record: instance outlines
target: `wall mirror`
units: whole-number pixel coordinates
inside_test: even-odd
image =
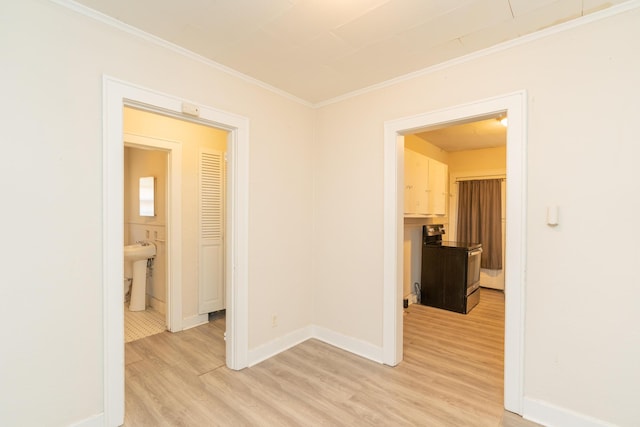
[[[152,177],[140,177],[139,182],[139,197],[140,207],[139,212],[140,216],[147,217],[151,217],[155,216],[155,177],[151,176]]]

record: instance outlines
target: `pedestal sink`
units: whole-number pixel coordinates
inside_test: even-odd
[[[133,266],[133,279],[131,289],[131,295],[129,309],[131,311],[141,311],[145,310],[146,300],[145,296],[146,292],[146,276],[148,259],[153,258],[156,254],[156,246],[150,242],[141,242],[124,246],[124,258],[125,262],[131,262]]]

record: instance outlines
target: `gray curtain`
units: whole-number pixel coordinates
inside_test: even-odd
[[[477,243],[482,243],[483,249],[481,260],[481,267],[489,269],[502,269],[502,237],[501,200],[501,179],[491,179],[489,180],[474,180],[458,182],[459,190],[457,233],[457,240],[462,242]]]

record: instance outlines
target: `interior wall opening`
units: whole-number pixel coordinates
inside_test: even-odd
[[[167,248],[167,231],[169,227],[167,209],[169,202],[167,184],[169,180],[168,165],[170,152],[149,146],[132,145],[125,134],[124,167],[124,211],[123,238],[125,246],[124,253],[124,307],[125,343],[132,342],[165,331],[170,323],[168,307],[170,279],[167,275],[170,260]],[[151,183],[145,190],[151,194],[145,197],[143,179]],[[151,206],[152,212],[141,211],[146,204]]]
[[[172,332],[205,323],[210,313],[225,311],[225,278],[226,184],[226,154],[229,132],[210,125],[168,116],[126,106],[124,110],[125,167],[125,191],[124,236],[125,244],[147,243],[156,247],[156,255],[149,260],[146,300],[151,309],[167,315],[167,324],[173,324]],[[156,183],[158,209],[154,216],[141,216],[137,211],[138,195],[137,181],[144,175],[151,175]],[[166,232],[169,228],[174,230],[174,240],[180,240],[181,258],[169,257],[166,249],[179,242],[171,241]],[[179,318],[172,319],[164,307],[172,305],[171,294],[176,295],[175,303],[181,305]],[[162,207],[168,201],[175,204],[172,208],[180,210],[179,221]],[[180,159],[171,167],[162,153],[167,152],[169,156],[180,151]],[[163,170],[176,175],[173,186],[167,184]],[[176,273],[171,277],[163,276],[166,256],[170,262],[166,268]],[[171,145],[168,151],[163,145]]]
[[[124,421],[124,319],[123,306],[124,188],[124,106],[227,131],[227,164],[228,178],[225,185],[226,203],[224,214],[227,219],[224,229],[228,240],[224,255],[226,320],[224,330],[225,363],[231,369],[238,370],[247,366],[248,343],[248,184],[249,122],[247,118],[202,105],[198,105],[199,117],[186,116],[181,110],[184,100],[105,76],[103,80],[104,104],[103,115],[104,131],[103,184],[104,212],[103,227],[104,377],[105,425],[121,425]],[[176,292],[178,286],[170,286],[169,308],[172,331],[195,326],[202,315],[189,316],[189,310],[198,311],[197,303],[183,301],[182,292]],[[168,243],[170,260],[168,275],[173,283],[182,284],[181,268],[183,256],[182,241],[177,225],[169,230]],[[170,189],[182,189],[181,173],[172,173],[182,168],[182,144],[176,141],[151,138],[157,141],[158,147],[169,152]],[[182,191],[170,190],[169,225],[182,223]],[[126,134],[133,139],[150,139],[142,135]],[[144,140],[140,145],[153,145]]]
[[[523,396],[524,312],[525,308],[524,297],[526,246],[525,233],[526,215],[526,117],[527,95],[525,90],[465,104],[385,122],[385,167],[384,256],[383,329],[383,362],[393,366],[403,360],[403,280],[404,190],[404,136],[428,129],[444,128],[453,123],[471,122],[494,117],[502,112],[508,114],[506,161],[507,174],[506,201],[506,215],[508,219],[506,234],[505,298],[504,347],[504,409],[518,414],[522,413]]]
[[[481,213],[474,211],[472,221],[474,225],[483,216],[493,215],[492,224],[500,223],[500,246],[501,260],[504,261],[506,220],[506,137],[505,112],[493,116],[473,121],[464,120],[410,132],[404,135],[404,191],[401,197],[404,203],[403,280],[402,303],[404,308],[403,325],[405,336],[420,336],[405,343],[405,351],[418,352],[427,358],[433,350],[447,352],[461,363],[453,364],[452,369],[468,369],[466,362],[476,365],[474,381],[480,381],[490,397],[488,404],[503,408],[504,362],[504,262],[498,268],[478,268],[478,280],[468,292],[462,290],[466,285],[466,265],[456,265],[452,256],[456,250],[460,253],[460,264],[469,258],[472,248],[481,245],[480,250],[487,251],[487,243],[483,238],[477,242],[462,238],[458,233],[459,187],[464,180],[481,184],[490,180],[502,188],[499,194],[501,209]],[[424,233],[429,227],[444,233],[436,237],[443,243],[428,244]],[[451,343],[440,348],[442,341]]]

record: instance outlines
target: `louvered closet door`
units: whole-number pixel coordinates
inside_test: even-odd
[[[225,308],[224,303],[224,209],[225,170],[224,153],[216,150],[201,148],[200,153],[199,192],[200,208],[199,231],[200,235],[199,256],[199,313],[204,314]]]

